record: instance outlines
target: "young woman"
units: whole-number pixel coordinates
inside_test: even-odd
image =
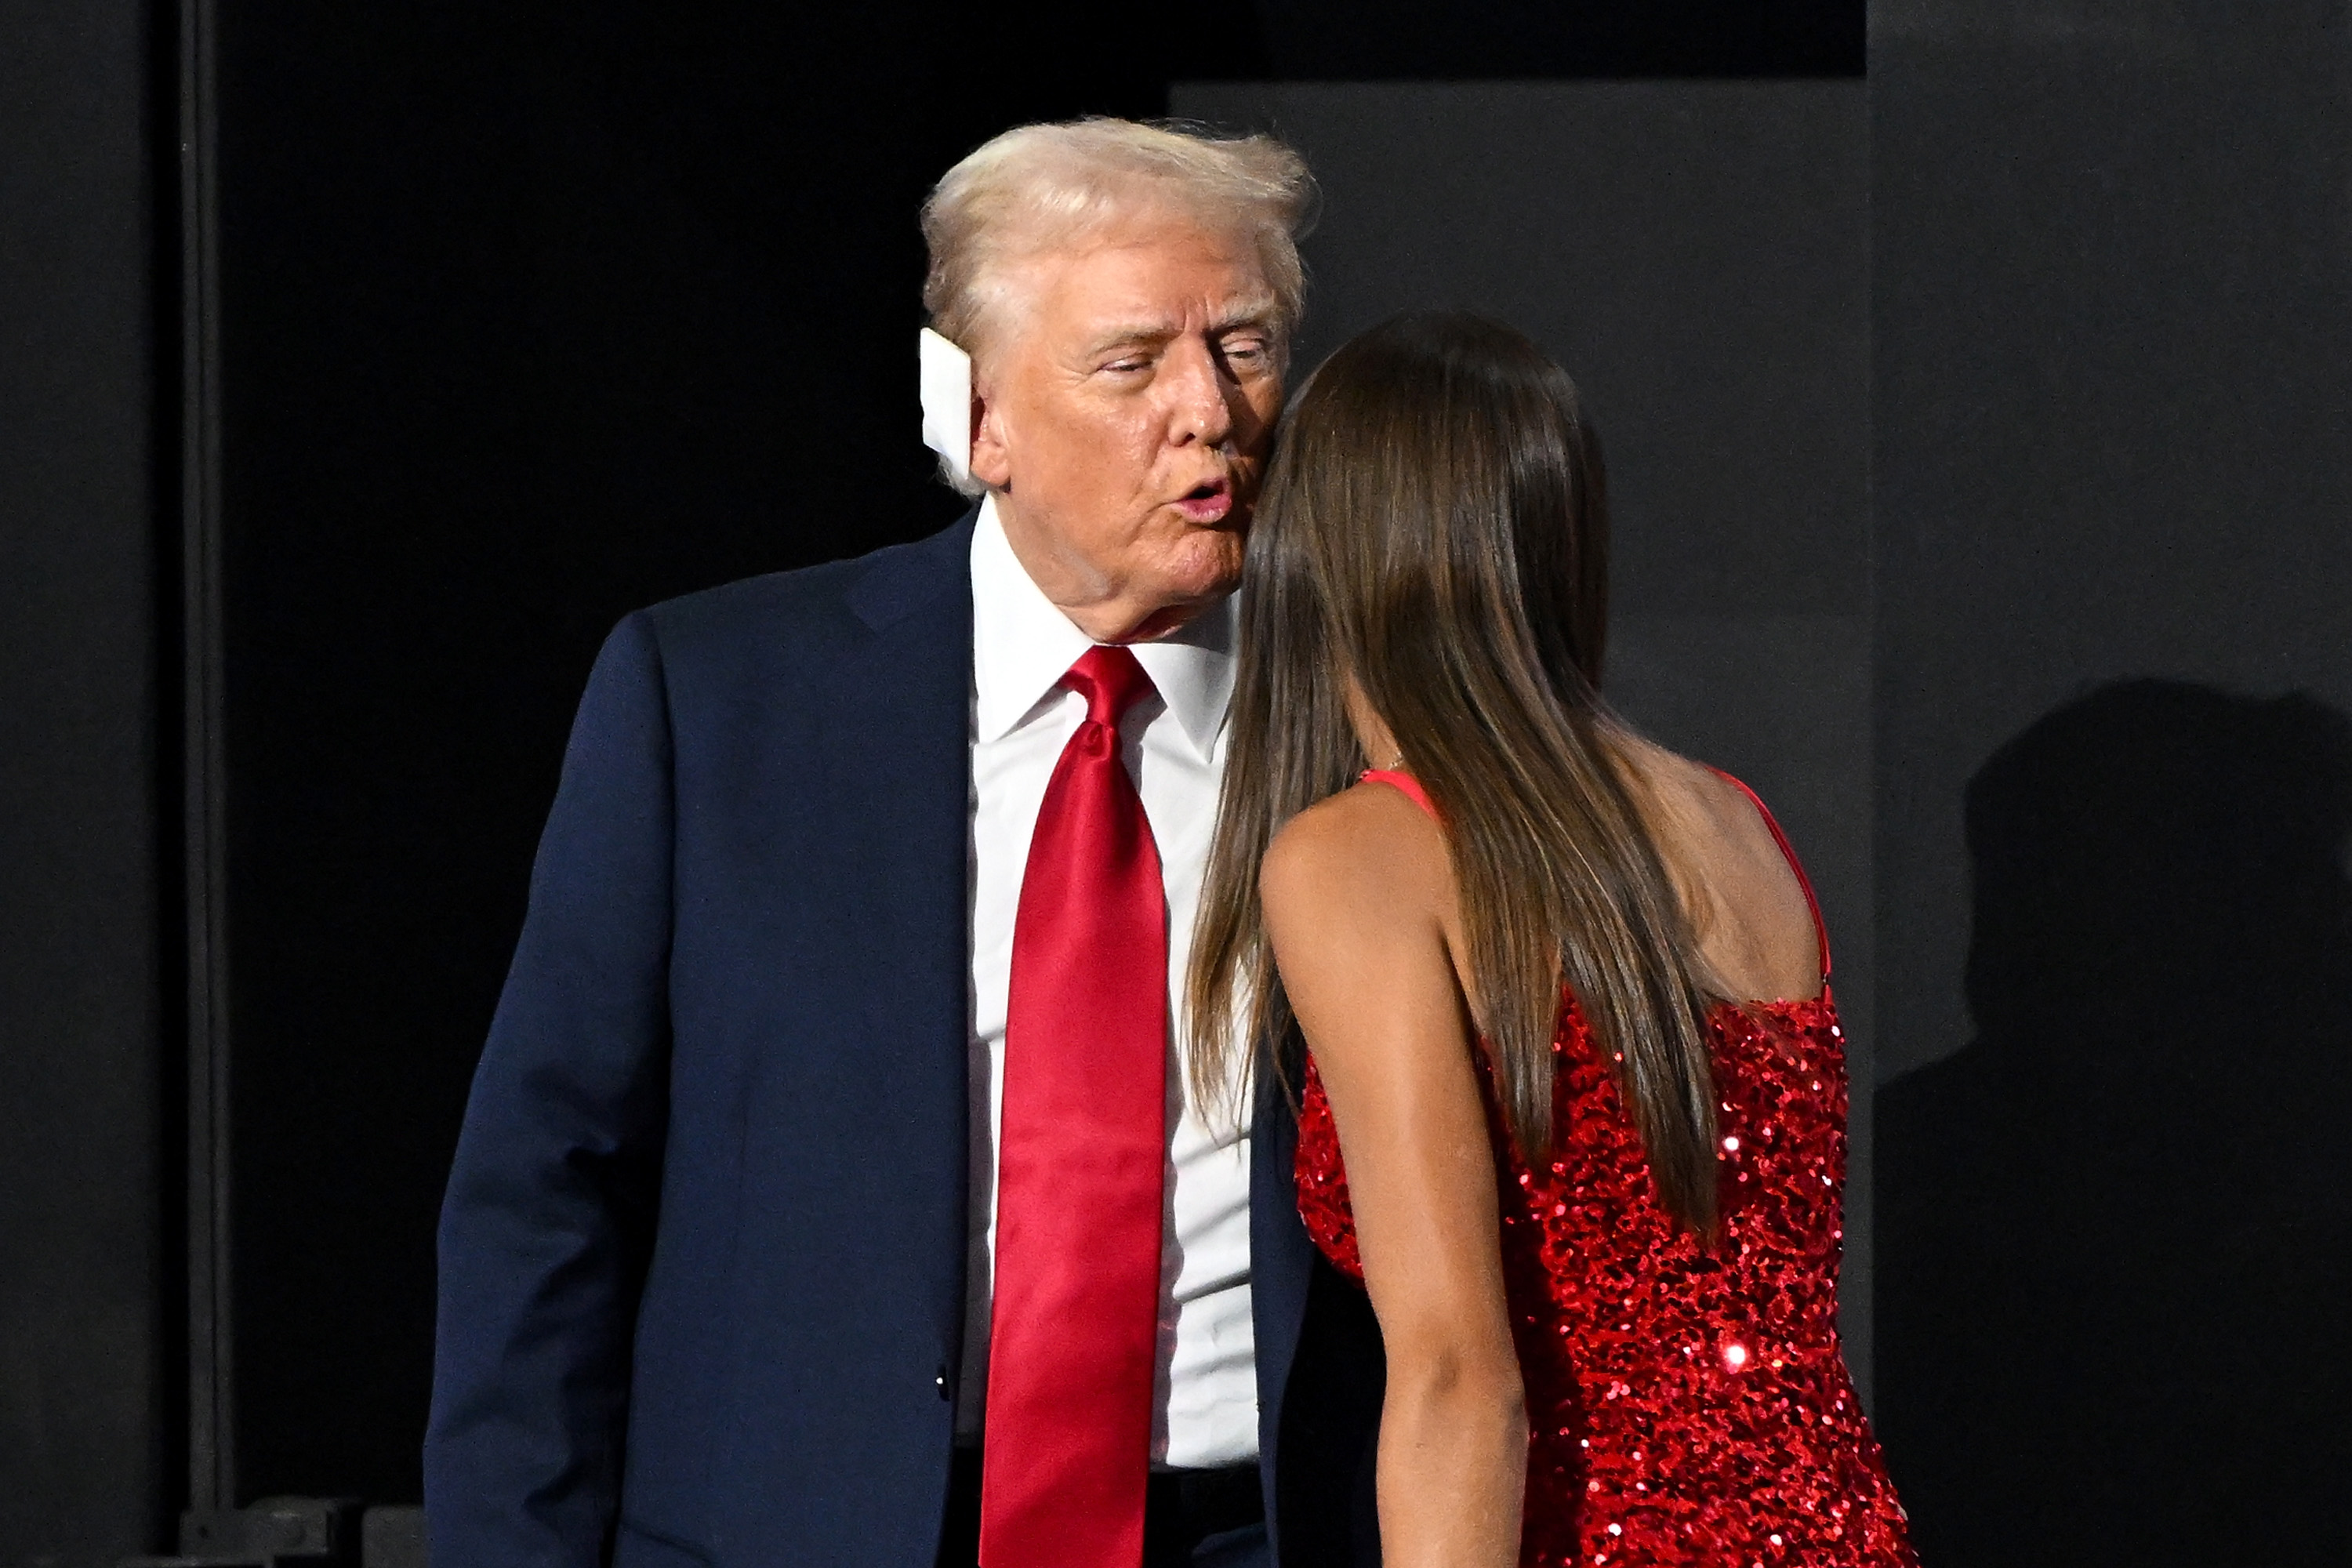
[[[1467,316],[1425,315],[1395,321],[1349,342],[1317,371],[1288,415],[1250,538],[1229,766],[1192,974],[1197,1082],[1223,1083],[1235,1051],[1280,1077],[1300,1110],[1299,1205],[1319,1247],[1368,1289],[1389,1356],[1377,1474],[1383,1561],[1392,1568],[1503,1568],[1508,1564],[1910,1564],[1903,1519],[1843,1360],[1834,1316],[1847,1090],[1824,934],[1795,857],[1746,787],[1633,734],[1599,696],[1606,604],[1606,511],[1601,457],[1567,376],[1517,333]]]

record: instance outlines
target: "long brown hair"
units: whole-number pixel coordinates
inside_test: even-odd
[[[1192,1081],[1205,1098],[1269,1070],[1294,1092],[1303,1047],[1267,942],[1255,880],[1269,841],[1296,813],[1350,784],[1368,763],[1346,716],[1343,691],[1351,673],[1442,816],[1467,938],[1468,1004],[1491,1057],[1508,1132],[1529,1160],[1548,1159],[1562,984],[1572,990],[1632,1108],[1664,1206],[1701,1233],[1714,1229],[1717,1173],[1705,984],[1679,899],[1622,772],[1629,734],[1599,696],[1607,602],[1605,479],[1598,445],[1568,376],[1517,331],[1469,315],[1431,312],[1397,318],[1350,341],[1315,371],[1286,415],[1247,545],[1228,761],[1189,976]]]

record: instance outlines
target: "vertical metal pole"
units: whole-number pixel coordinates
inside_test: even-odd
[[[181,430],[184,687],[184,694],[188,1008],[187,1188],[190,1510],[202,1514],[236,1506],[231,1393],[227,991],[226,963],[219,436],[217,223],[213,0],[180,0],[178,86],[183,310]]]

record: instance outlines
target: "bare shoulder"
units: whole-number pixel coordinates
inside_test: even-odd
[[[1446,843],[1438,825],[1411,799],[1389,785],[1360,784],[1299,814],[1276,837],[1260,868],[1260,890],[1266,933],[1286,990],[1342,1117],[1360,1113],[1363,1105],[1350,1065],[1378,1064],[1376,1078],[1410,1080],[1409,1064],[1447,1056],[1428,1050],[1433,1037],[1458,1044],[1463,1025],[1459,921]]]
[[[1753,800],[1742,788],[1708,766],[1635,738],[1623,753],[1645,816],[1693,922],[1703,957],[1732,995],[1757,997],[1810,995],[1819,981],[1820,962],[1811,917],[1795,872]]]
[[[1624,742],[1624,756],[1654,827],[1675,846],[1702,847],[1780,862],[1779,850],[1754,804],[1745,791],[1712,767],[1670,751],[1645,739],[1633,736]]]
[[[1270,921],[1279,927],[1292,915],[1347,910],[1359,919],[1378,917],[1384,911],[1402,919],[1424,920],[1437,912],[1438,901],[1450,892],[1451,870],[1443,835],[1429,816],[1399,790],[1379,784],[1359,784],[1301,812],[1276,835],[1260,868],[1260,891]]]

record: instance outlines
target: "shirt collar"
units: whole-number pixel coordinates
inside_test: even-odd
[[[992,494],[982,502],[971,554],[974,612],[975,735],[982,743],[1000,739],[1031,717],[1054,694],[1064,674],[1094,643],[1035,586],[1006,539]],[[1208,760],[1224,720],[1234,681],[1235,599],[1230,595],[1165,637],[1130,647],[1198,754]]]

